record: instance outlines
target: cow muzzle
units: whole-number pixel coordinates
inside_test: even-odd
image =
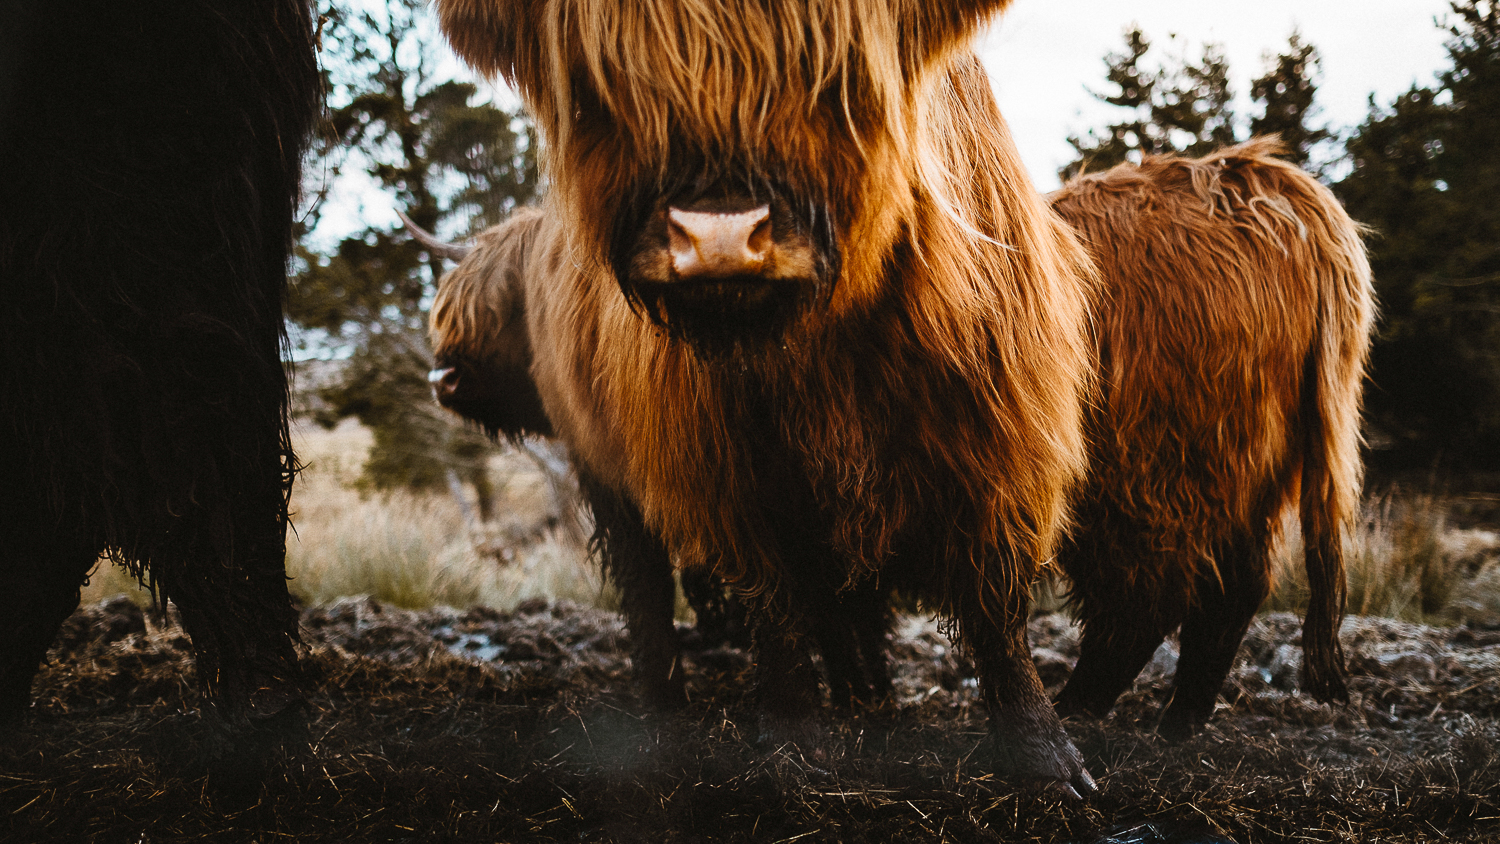
[[[641,304],[646,314],[674,334],[708,347],[777,337],[829,281],[827,249],[812,238],[810,221],[796,218],[785,201],[775,197],[769,203],[740,196],[714,195],[682,202],[662,201],[644,222],[621,263],[623,287],[631,298]]]
[[[428,381],[439,404],[445,407],[450,407],[454,404],[459,388],[460,376],[458,367],[449,367],[435,368],[428,373]]]
[[[689,211],[674,207],[667,209],[668,246],[673,271],[679,280],[686,281],[759,276],[765,267],[773,246],[771,213],[768,204],[740,213],[702,211]]]

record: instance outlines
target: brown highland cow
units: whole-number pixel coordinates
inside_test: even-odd
[[[550,202],[529,265],[545,276],[550,295],[526,305],[537,378],[547,415],[584,465],[614,473],[597,481],[624,493],[678,561],[703,561],[784,619],[757,632],[760,707],[770,734],[807,733],[819,692],[802,644],[843,589],[901,588],[945,614],[974,660],[992,722],[993,764],[1004,775],[1092,786],[1038,681],[1023,633],[1038,562],[1054,556],[1067,518],[1067,499],[1086,465],[1082,418],[1092,385],[1088,306],[1096,283],[1086,254],[1030,186],[968,40],[981,21],[1005,2],[708,2],[701,0],[439,0],[442,25],[459,52],[482,71],[505,74],[521,90],[549,145]]]
[[[435,396],[441,405],[480,425],[491,436],[515,440],[528,435],[553,437],[559,427],[552,424],[532,370],[534,357],[527,317],[527,303],[548,297],[546,274],[528,271],[528,257],[544,224],[541,211],[521,208],[506,222],[480,233],[471,249],[440,243],[403,216],[409,231],[431,249],[460,262],[443,277],[430,315],[430,334],[436,365],[431,377]],[[675,594],[671,560],[665,547],[645,526],[638,510],[623,491],[598,480],[619,474],[618,466],[597,468],[575,458],[575,468],[596,525],[594,543],[610,579],[622,592],[621,604],[631,634],[633,666],[646,701],[657,708],[671,708],[686,702],[673,617]]]
[[[1345,698],[1338,630],[1344,599],[1343,545],[1357,513],[1361,483],[1359,412],[1365,361],[1374,314],[1373,290],[1360,230],[1325,187],[1296,167],[1272,157],[1280,148],[1275,140],[1261,139],[1198,159],[1158,157],[1074,180],[1052,196],[1052,207],[1081,234],[1107,281],[1100,317],[1099,381],[1104,399],[1089,417],[1091,469],[1074,509],[1076,528],[1060,556],[1084,630],[1079,663],[1057,702],[1060,713],[1104,715],[1168,634],[1180,627],[1180,657],[1161,730],[1170,736],[1189,733],[1208,719],[1245,629],[1271,588],[1271,548],[1288,508],[1299,506],[1311,594],[1303,635],[1305,688],[1321,700]]]
[[[539,301],[548,295],[546,275],[527,272],[526,260],[540,226],[541,214],[533,209],[521,209],[506,222],[482,232],[471,246],[444,243],[401,215],[409,232],[430,250],[459,263],[442,278],[431,313],[430,338],[436,365],[431,377],[435,397],[442,406],[479,425],[491,437],[518,440],[526,436],[555,437],[559,428],[550,421],[532,370],[534,359],[526,317],[526,301]],[[660,542],[651,535],[625,490],[611,489],[596,479],[620,475],[619,467],[592,467],[573,461],[597,529],[592,542],[611,581],[622,591],[621,603],[631,635],[634,666],[644,699],[656,708],[671,709],[686,703],[675,625],[671,559]],[[867,668],[847,640],[839,639],[825,647],[824,662],[835,704],[845,706],[888,693],[891,687],[886,667],[887,601],[870,594],[877,602],[848,619],[837,616],[815,630],[847,630],[849,623],[857,623],[869,639],[863,649],[870,662]],[[682,571],[683,592],[698,617],[694,633],[701,644],[739,639],[748,622],[745,606],[704,566]],[[840,595],[840,607],[853,595]]]

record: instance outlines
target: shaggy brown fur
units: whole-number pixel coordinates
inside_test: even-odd
[[[1090,418],[1092,469],[1076,507],[1078,528],[1061,557],[1085,630],[1082,659],[1058,703],[1064,712],[1104,713],[1168,633],[1183,626],[1175,694],[1162,728],[1183,733],[1207,719],[1245,627],[1271,586],[1271,550],[1287,510],[1299,501],[1312,599],[1304,632],[1306,688],[1322,700],[1345,697],[1337,632],[1344,600],[1343,548],[1358,509],[1361,480],[1359,413],[1365,362],[1374,313],[1371,278],[1358,226],[1314,178],[1275,157],[1277,142],[1261,139],[1198,159],[1160,157],[1074,180],[1052,197],[1052,207],[1082,235],[1108,281],[1100,335],[1102,406]]]
[[[430,339],[435,358],[434,391],[439,402],[496,437],[553,436],[554,427],[546,415],[532,371],[532,344],[526,322],[526,303],[548,297],[547,276],[527,272],[527,253],[533,247],[542,214],[523,208],[505,223],[482,232],[471,247],[456,247],[431,239],[432,247],[463,259],[441,280],[430,317]],[[671,577],[671,563],[659,541],[651,537],[627,491],[607,487],[596,479],[619,474],[619,469],[597,468],[574,461],[597,528],[593,542],[606,572],[622,593],[621,604],[631,632],[633,659],[643,698],[658,707],[673,708],[685,702],[671,595],[662,595],[661,585]],[[814,635],[839,637],[824,646],[824,662],[835,701],[844,704],[890,692],[890,680],[884,668],[888,611],[883,603],[834,620]],[[747,608],[702,566],[682,572],[682,588],[696,615],[695,637],[700,644],[742,639]],[[868,669],[846,639],[848,620],[872,640],[866,651]],[[420,239],[432,237],[407,220],[407,227]]]
[[[294,460],[288,430],[282,304],[303,152],[321,103],[311,7],[307,0],[202,0],[141,4],[22,0],[0,4],[0,145],[6,164],[0,193],[0,539],[0,721],[24,712],[33,675],[103,551],[177,606],[198,656],[198,675],[236,728],[277,713],[298,693],[297,616],[287,591],[283,557]]]
[[[995,717],[995,765],[1005,774],[1089,783],[1041,689],[1021,634],[1037,564],[1053,555],[1067,519],[1067,496],[1084,469],[1083,410],[1092,383],[1088,309],[1094,279],[1086,256],[1027,181],[977,59],[961,47],[979,19],[1005,3],[752,2],[555,0],[447,0],[438,4],[444,26],[459,51],[480,68],[505,74],[522,90],[550,146],[551,208],[531,261],[553,293],[527,307],[547,414],[584,462],[613,472],[601,482],[629,492],[650,527],[682,561],[704,561],[788,619],[758,641],[764,705],[771,725],[807,717],[809,666],[794,656],[815,612],[846,585],[872,581],[913,590],[950,619],[975,658],[985,700]],[[665,332],[631,306],[647,289],[632,273],[666,240],[660,221],[669,203],[714,198],[730,190],[769,199],[773,216],[793,220],[788,237],[814,238],[821,259],[783,327],[732,341],[727,356],[692,341],[676,311],[664,314]]]

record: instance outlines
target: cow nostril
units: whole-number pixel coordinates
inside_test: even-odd
[[[751,254],[763,260],[768,256],[773,245],[772,226],[769,213],[765,218],[755,226],[748,240],[748,248]]]
[[[670,208],[667,215],[668,243],[674,271],[683,278],[704,277],[723,277],[759,274],[762,270],[774,245],[769,206],[761,206],[745,212],[733,213],[683,211],[678,208]]]

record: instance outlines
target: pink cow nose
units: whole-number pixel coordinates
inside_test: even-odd
[[[671,207],[668,212],[669,249],[676,274],[685,279],[724,277],[760,274],[773,246],[769,206],[762,206],[742,213],[693,212]]]

